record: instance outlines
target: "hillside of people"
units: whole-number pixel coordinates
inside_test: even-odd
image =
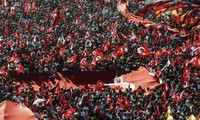
[[[19,1],[15,0],[1,0],[0,19],[0,119],[6,119],[6,115],[1,118],[3,101],[9,100],[14,102],[21,103],[29,108],[35,114],[35,119],[42,120],[147,120],[196,120],[200,119],[200,3],[195,0],[163,0],[159,1],[149,0],[23,0]],[[117,74],[126,74],[143,67],[147,68],[159,85],[153,88],[148,87],[146,88],[139,87],[133,90],[131,88],[123,89],[117,89],[103,86],[107,83],[99,81],[91,87],[85,80],[84,86],[80,86],[75,88],[65,85],[61,87],[60,84],[53,84],[51,80],[59,76],[58,73],[65,72],[79,73],[84,72],[105,72]],[[48,74],[51,79],[41,84],[39,90],[35,90],[32,86],[25,87],[20,83],[15,80],[14,76],[24,74],[35,74],[39,75]]]

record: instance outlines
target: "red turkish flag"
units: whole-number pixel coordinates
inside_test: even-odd
[[[96,56],[100,54],[99,50],[97,49],[96,49],[91,53],[95,56]]]
[[[181,99],[180,100],[180,95],[178,94],[176,94],[174,100],[176,103],[179,103]]]
[[[124,103],[126,106],[130,106],[130,102],[127,98],[126,100],[125,98]]]
[[[16,52],[14,52],[11,57],[7,59],[7,62],[13,62],[18,63],[20,61],[19,57],[18,57]]]
[[[104,82],[103,82],[100,80],[98,80],[96,84],[96,90],[101,91],[102,91],[104,86]]]
[[[15,56],[13,55],[6,61],[9,62],[14,62],[15,58]]]
[[[113,104],[110,104],[109,107],[109,108],[111,112],[114,108]]]
[[[119,56],[124,54],[125,53],[125,49],[124,45],[122,46],[121,46],[117,49],[114,51],[114,56],[118,57]]]
[[[21,73],[22,71],[23,73],[24,68],[21,63],[19,64],[18,65],[16,69],[17,74]]]
[[[7,71],[5,67],[1,67],[3,68],[0,68],[0,75],[1,73],[4,77],[8,77],[9,74],[8,69]]]
[[[20,39],[20,37],[16,31],[14,34],[14,36],[16,39]]]
[[[36,11],[37,10],[37,6],[36,6],[35,2],[32,2],[31,7],[33,11]]]
[[[56,26],[59,22],[65,18],[65,16],[61,15],[58,10],[57,10],[55,14],[56,14],[56,16],[54,20],[53,26]]]
[[[187,88],[189,84],[189,82],[187,78],[183,78],[182,82],[182,86],[183,88]]]
[[[121,110],[125,110],[123,109],[125,108],[123,104],[120,103],[119,105],[119,109]]]
[[[50,33],[52,31],[53,27],[50,27],[47,29],[47,33]]]
[[[70,106],[70,107],[65,114],[65,118],[67,119],[71,118],[74,114],[75,113],[75,109],[74,108]]]
[[[3,34],[6,35],[8,35],[9,31],[7,27],[4,29],[4,30]]]
[[[169,91],[169,86],[167,82],[164,86],[164,90],[167,91]]]
[[[70,63],[75,64],[76,63],[77,55],[75,55],[73,56],[69,58],[68,57],[67,63]]]
[[[88,68],[90,71],[95,67],[97,63],[95,59],[93,59],[91,63],[88,67]]]
[[[60,57],[61,56],[65,54],[66,53],[66,49],[60,49],[59,52]]]
[[[25,14],[29,15],[28,14],[32,11],[30,10],[31,8],[30,0],[26,0],[25,7],[24,5],[24,10]]]
[[[86,59],[87,58],[83,58],[80,62],[80,68],[87,67],[89,65]]]
[[[51,56],[45,58],[45,62],[48,63],[51,61]]]
[[[107,96],[106,99],[106,104],[110,103],[111,99],[112,100],[110,96]]]
[[[147,47],[146,45],[142,45],[142,46],[138,48],[138,52],[140,57],[142,57],[150,55],[151,53]]]
[[[156,116],[160,116],[161,114],[158,106],[154,106],[156,107],[154,108]]]
[[[94,59],[96,62],[100,62],[104,60],[104,57],[102,53],[101,53],[94,58]]]
[[[165,91],[164,91],[162,95],[163,100],[166,100],[167,99],[167,95]]]
[[[0,41],[0,52],[4,51],[3,50],[3,43],[4,42]]]
[[[26,29],[29,33],[30,32],[33,24],[31,21],[30,24],[29,22]]]
[[[101,48],[101,51],[104,52],[108,51],[108,48],[110,44],[110,41],[106,41],[108,42],[105,42]]]

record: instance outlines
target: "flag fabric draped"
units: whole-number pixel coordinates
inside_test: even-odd
[[[178,34],[182,37],[185,37],[186,35],[185,33],[181,31],[176,28],[172,28],[172,27],[166,25],[153,22],[149,20],[143,18],[139,16],[133,14],[129,12],[128,7],[127,9],[128,4],[127,4],[128,2],[127,0],[127,3],[122,3],[121,0],[119,0],[118,3],[118,11],[121,12],[124,17],[129,21],[131,21],[135,23],[136,24],[141,24],[145,26],[147,28],[156,28],[158,29],[163,28],[169,31],[169,32]],[[161,1],[160,1],[161,3],[163,2]]]
[[[136,14],[137,16],[141,16],[141,17],[143,16],[148,12],[146,11],[155,12],[159,10],[163,9],[163,8],[168,6],[168,3],[172,2],[174,0],[169,0],[165,1],[160,1],[152,3],[139,10]]]

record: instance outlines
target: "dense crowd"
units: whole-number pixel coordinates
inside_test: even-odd
[[[38,118],[46,120],[51,119],[66,119],[70,118],[77,119],[117,119],[121,120],[136,119],[165,119],[167,108],[170,107],[174,119],[186,120],[193,113],[196,117],[200,116],[200,104],[199,100],[200,86],[200,74],[199,70],[200,66],[200,43],[200,33],[199,29],[186,29],[189,26],[180,26],[177,24],[171,25],[171,17],[175,13],[171,13],[166,16],[160,18],[156,18],[156,22],[163,23],[170,26],[184,29],[188,36],[183,37],[166,29],[147,28],[142,24],[136,24],[125,19],[117,9],[117,1],[113,0],[108,1],[60,0],[52,0],[48,1],[44,0],[27,0],[22,2],[8,1],[4,9],[1,9],[0,20],[0,57],[1,72],[0,91],[0,102],[7,99],[23,103],[31,109]],[[39,91],[35,91],[32,87],[24,88],[11,79],[13,72],[22,73],[46,73],[55,74],[59,71],[71,71],[75,72],[88,71],[105,71],[119,73],[126,73],[143,66],[148,67],[155,76],[163,84],[153,89],[148,89],[139,88],[134,91],[128,89],[123,92],[108,88],[101,90],[95,90],[87,88],[67,89],[45,85],[42,85]],[[134,13],[144,7],[130,1],[129,10]],[[32,104],[39,98],[46,100],[40,104]],[[199,18],[199,14],[192,14],[191,19]],[[175,12],[180,14],[190,9],[183,9]],[[153,15],[148,13],[145,17],[151,20]],[[143,48],[142,55],[138,50],[141,46]]]

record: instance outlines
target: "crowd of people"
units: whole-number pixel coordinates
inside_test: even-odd
[[[171,111],[171,115],[175,119],[185,120],[192,114],[199,118],[200,108],[199,96],[200,90],[200,74],[199,70],[200,66],[200,33],[199,29],[185,29],[186,35],[184,37],[172,32],[167,29],[147,28],[142,24],[135,24],[134,21],[129,21],[117,10],[118,2],[114,0],[107,1],[65,0],[41,0],[27,0],[22,2],[11,1],[7,1],[6,5],[2,3],[2,7],[0,17],[0,68],[1,77],[0,86],[0,102],[7,99],[23,103],[33,111],[38,119],[46,120],[51,119],[113,119],[125,120],[134,119],[166,119],[166,112],[170,106]],[[95,90],[88,88],[67,89],[46,85],[42,85],[39,91],[35,91],[32,87],[24,88],[12,80],[12,74],[33,73],[48,73],[56,75],[57,71],[71,71],[75,72],[88,71],[105,71],[119,73],[126,73],[137,69],[142,66],[150,68],[151,73],[154,73],[156,79],[163,84],[153,89],[149,89],[137,88],[134,92],[130,89],[118,92],[114,89],[108,88],[103,88],[103,90]],[[166,16],[156,18],[156,22],[164,23],[169,26],[171,21],[170,17],[174,15],[174,11]],[[143,7],[137,3],[129,2],[129,10],[134,13]],[[33,104],[39,98],[46,101],[38,104]],[[193,14],[189,17],[193,19],[199,18],[199,14]],[[175,12],[182,14],[181,11],[190,11],[184,8]],[[148,13],[145,17],[149,19],[153,19],[152,15]],[[179,26],[181,29],[188,28],[188,26]],[[179,24],[176,24],[171,27],[177,27]],[[188,18],[189,22],[193,21]],[[137,49],[142,47],[142,50]]]

